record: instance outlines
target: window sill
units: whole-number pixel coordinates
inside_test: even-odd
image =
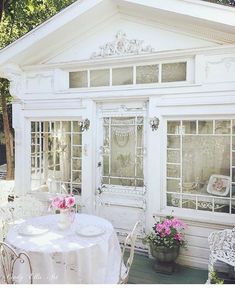
[[[222,213],[213,213],[202,211],[198,211],[188,210],[186,211],[182,209],[172,209],[166,208],[162,210],[153,214],[153,216],[160,217],[164,217],[168,215],[173,215],[178,218],[188,221],[196,222],[199,223],[203,223],[203,225],[207,224],[210,225],[210,224],[222,226],[224,225],[227,226],[235,226],[235,214],[233,215]]]

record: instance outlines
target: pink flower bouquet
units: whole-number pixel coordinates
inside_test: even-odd
[[[51,205],[50,207],[54,208],[56,210],[62,210],[71,209],[75,204],[75,197],[72,195],[64,195],[66,196],[60,195],[62,196],[57,196],[52,200]]]
[[[152,232],[145,237],[145,242],[150,243],[155,246],[161,246],[169,248],[171,248],[175,246],[181,246],[186,247],[186,243],[184,233],[184,231],[187,227],[187,225],[182,221],[172,216],[167,216],[167,217],[158,222],[155,223],[153,227],[153,232]]]

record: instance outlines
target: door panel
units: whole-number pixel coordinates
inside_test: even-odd
[[[145,167],[145,116],[145,112],[139,110],[135,112],[114,114],[100,113],[100,123],[98,127],[98,148],[100,152],[97,159],[97,200],[96,204],[98,214],[112,222],[120,236],[124,236],[131,231],[136,221],[140,220],[141,224],[138,234],[140,238],[143,236],[145,228],[146,194]]]

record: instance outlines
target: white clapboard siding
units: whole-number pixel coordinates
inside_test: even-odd
[[[207,224],[203,223],[204,227],[200,223],[192,222],[186,220],[188,227],[186,231],[186,239],[188,243],[187,250],[181,249],[179,257],[177,261],[181,264],[190,266],[195,267],[207,269],[210,251],[209,250],[208,237],[211,232],[216,231],[222,230],[226,228],[233,228],[231,227],[218,225],[218,224],[212,225],[214,224]]]

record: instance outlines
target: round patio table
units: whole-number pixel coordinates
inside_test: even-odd
[[[11,245],[18,251],[25,251],[29,256],[31,261],[33,272],[33,284],[66,284],[70,283],[87,284],[105,284],[118,283],[121,258],[121,251],[117,236],[111,223],[106,220],[96,216],[84,214],[76,214],[75,219],[69,229],[62,230],[58,227],[59,215],[49,215],[28,219],[21,224],[11,228],[7,235],[6,242]],[[17,279],[17,283],[25,283],[29,280],[27,276],[27,271],[23,264],[17,268],[14,274]],[[35,234],[27,233],[27,227],[36,228]],[[98,229],[95,232],[94,228]]]

